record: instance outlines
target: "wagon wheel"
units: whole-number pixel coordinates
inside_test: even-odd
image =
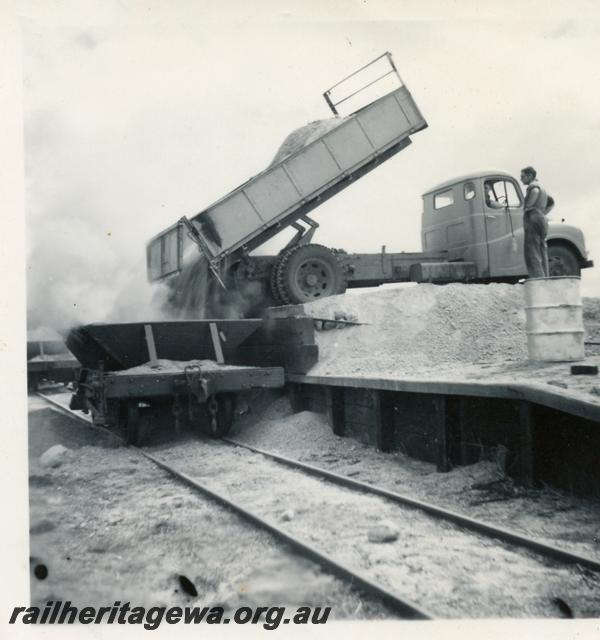
[[[581,271],[578,259],[572,250],[560,244],[548,245],[548,254],[549,276],[580,276]]]
[[[341,264],[335,253],[330,249],[324,246],[316,244],[294,246],[284,254],[277,267],[277,286],[280,297],[287,304],[297,304],[311,301],[342,293],[346,290],[346,278]]]
[[[125,431],[126,444],[135,446],[139,444],[140,438],[140,412],[137,400],[129,400],[126,404]]]
[[[208,400],[202,407],[201,423],[202,431],[212,438],[219,438],[225,436],[229,431],[232,425],[234,404],[232,394],[223,393],[215,396],[211,396]]]

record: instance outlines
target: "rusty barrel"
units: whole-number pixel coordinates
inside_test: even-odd
[[[580,278],[575,276],[558,276],[560,277],[532,278],[525,281],[525,291],[526,325],[529,357],[531,361],[547,362],[576,361],[584,359],[584,332],[582,306],[580,288]]]

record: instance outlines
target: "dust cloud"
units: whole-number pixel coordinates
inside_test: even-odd
[[[223,290],[212,275],[206,259],[196,251],[184,257],[184,264],[181,274],[173,280],[168,290],[168,298],[165,306],[174,319],[206,319],[210,318],[235,319],[259,315],[262,308],[274,303],[269,296],[265,281],[240,279],[237,283],[233,275],[227,278],[227,290]]]
[[[166,303],[169,291],[165,285],[152,285],[147,282],[144,265],[127,265],[127,261],[123,259],[123,270],[106,263],[115,257],[98,256],[92,251],[94,243],[82,243],[78,249],[81,253],[70,251],[65,255],[54,251],[51,244],[47,248],[40,238],[33,242],[32,255],[28,268],[27,296],[28,302],[28,329],[49,327],[64,335],[74,326],[95,322],[128,322],[169,319]]]
[[[150,235],[143,224],[136,224],[139,217],[135,200],[124,191],[109,195],[110,189],[97,177],[102,174],[99,157],[94,157],[93,149],[88,151],[91,157],[82,157],[72,151],[80,135],[51,112],[37,112],[25,122],[26,161],[27,311],[28,329],[51,328],[64,335],[74,326],[94,322],[120,322],[165,318],[164,303],[167,297],[166,287],[148,284],[145,269],[145,244]],[[122,215],[124,210],[131,210],[129,219]]]

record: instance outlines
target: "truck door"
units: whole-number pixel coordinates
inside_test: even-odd
[[[484,192],[483,205],[489,261],[489,277],[517,276],[526,274],[523,251],[523,230],[522,226],[523,210],[523,199],[518,183],[507,177],[492,178],[484,180]]]

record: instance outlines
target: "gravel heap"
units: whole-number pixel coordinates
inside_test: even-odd
[[[327,119],[314,121],[295,130],[287,136],[277,152],[269,167],[273,166],[317,139],[329,131],[335,128],[344,121],[344,118],[336,117]]]
[[[304,305],[305,312],[314,317],[333,318],[336,311],[354,315],[367,325],[317,333],[320,360],[311,371],[312,375],[329,374],[409,375],[427,369],[431,375],[431,365],[454,365],[501,361],[518,361],[527,359],[523,289],[521,285],[496,284],[482,285],[451,284],[446,286],[422,284],[416,286],[382,290],[356,295],[339,295]]]
[[[315,450],[324,451],[334,446],[340,441],[340,437],[333,434],[323,415],[307,411],[292,414],[286,397],[275,402],[274,406],[269,415],[258,421],[236,421],[233,435],[240,440],[250,445],[289,453],[302,451],[309,441]]]

